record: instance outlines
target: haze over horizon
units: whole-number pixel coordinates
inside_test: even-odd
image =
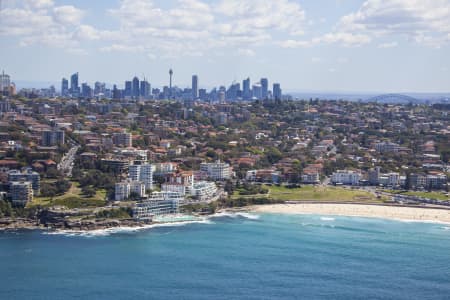
[[[391,0],[305,1],[283,0],[276,1],[238,0],[209,1],[192,0],[146,1],[142,0],[102,1],[37,0],[33,1],[2,0],[0,15],[0,35],[3,59],[0,64],[0,69],[11,75],[14,82],[59,82],[62,77],[68,78],[73,72],[80,72],[80,81],[85,82],[101,81],[121,85],[135,75],[146,78],[155,86],[167,85],[168,69],[174,68],[174,83],[181,87],[190,85],[191,74],[199,74],[200,86],[207,87],[230,84],[248,77],[254,82],[263,77],[269,78],[270,83],[280,82],[285,91],[306,91],[370,93],[377,92],[448,93],[450,84],[450,1]]]

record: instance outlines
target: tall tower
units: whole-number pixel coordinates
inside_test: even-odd
[[[173,71],[171,68],[169,71],[170,78],[169,87],[169,98],[172,98],[172,81]]]
[[[197,75],[193,75],[192,78],[192,95],[193,99],[197,99],[198,97],[198,77]]]

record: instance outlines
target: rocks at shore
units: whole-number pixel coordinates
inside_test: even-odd
[[[36,219],[20,218],[13,218],[9,217],[5,218],[0,218],[0,229],[8,230],[27,229],[45,229],[68,230],[95,230],[119,227],[135,227],[145,225],[140,222],[138,222],[133,219],[98,219],[85,213],[76,211],[61,211],[43,210],[38,214]]]

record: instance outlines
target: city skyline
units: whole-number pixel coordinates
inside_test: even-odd
[[[108,83],[121,82],[129,74],[147,78],[158,86],[166,85],[168,68],[175,68],[174,82],[180,87],[190,86],[192,73],[202,78],[202,85],[207,88],[223,84],[228,85],[243,78],[261,78],[266,75],[283,84],[283,90],[290,91],[411,92],[448,92],[450,73],[450,59],[447,54],[450,40],[450,2],[446,0],[429,2],[398,0],[386,2],[372,0],[362,1],[250,1],[200,1],[196,0],[170,1],[145,1],[137,0],[115,1],[53,1],[49,0],[23,1],[2,1],[0,38],[5,59],[0,67],[18,82],[57,82],[59,78],[76,70],[85,75],[85,82],[94,82],[99,78]]]
[[[273,82],[271,88],[269,79],[264,77],[252,83],[249,77],[242,80],[242,87],[240,82],[234,81],[231,85],[227,86],[223,84],[212,88],[202,87],[199,83],[199,76],[195,74],[192,75],[191,87],[180,87],[173,83],[174,70],[169,69],[169,77],[168,85],[158,86],[152,86],[152,83],[148,81],[146,77],[140,79],[136,75],[130,80],[125,80],[123,85],[115,83],[108,87],[104,82],[96,80],[93,89],[88,82],[79,83],[79,71],[70,75],[70,88],[69,81],[66,77],[61,78],[60,90],[53,85],[48,88],[35,91],[41,96],[50,97],[58,96],[77,98],[88,98],[100,97],[114,99],[170,99],[187,100],[218,101],[261,100],[268,99],[281,100],[285,98],[290,100],[291,96],[282,94],[281,84],[277,82]],[[22,90],[27,94],[29,89]]]

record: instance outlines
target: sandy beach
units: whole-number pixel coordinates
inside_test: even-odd
[[[388,219],[433,222],[439,222],[450,223],[450,210],[429,208],[404,207],[394,206],[372,205],[346,204],[322,204],[300,203],[298,204],[282,204],[262,205],[252,206],[251,211],[259,213],[271,213],[294,214],[310,214],[333,215],[367,217],[384,218]]]

